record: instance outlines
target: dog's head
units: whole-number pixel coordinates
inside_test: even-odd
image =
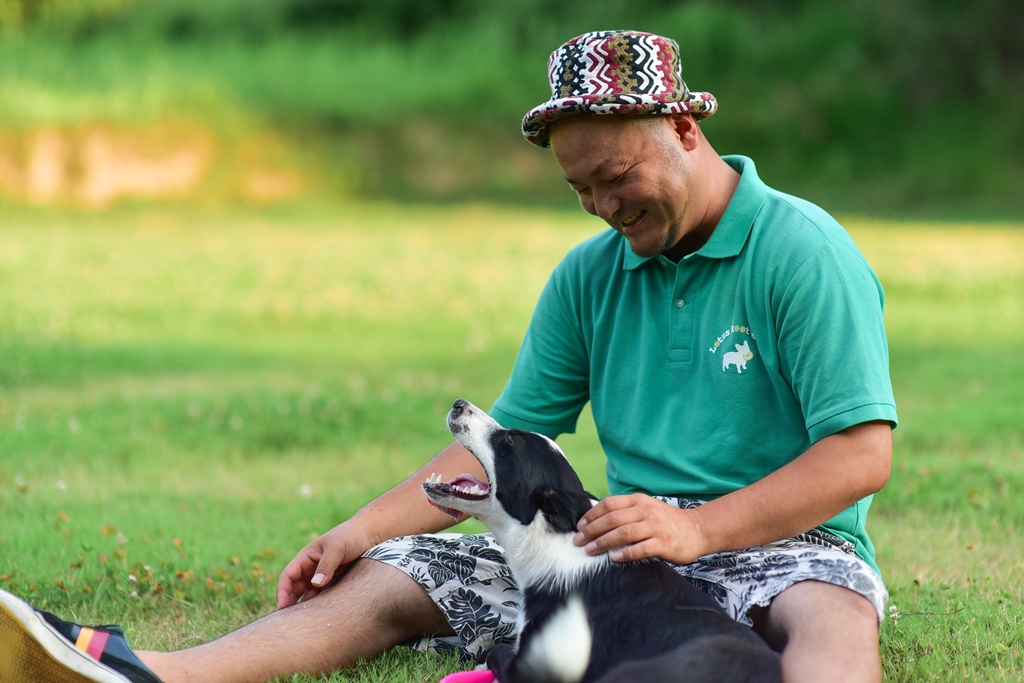
[[[436,506],[459,519],[463,513],[477,517],[496,533],[512,520],[523,526],[532,525],[538,512],[542,512],[551,530],[564,533],[574,532],[579,519],[592,506],[593,501],[559,447],[549,438],[536,433],[514,429],[505,429],[483,411],[465,400],[458,399],[448,414],[447,423],[452,434],[482,465],[488,479],[487,484],[470,475],[462,475],[448,482],[442,482],[439,476],[428,479],[424,484],[425,493]]]

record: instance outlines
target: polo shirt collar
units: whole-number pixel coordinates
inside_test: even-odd
[[[749,234],[756,216],[768,193],[768,188],[758,177],[754,161],[744,156],[733,155],[722,157],[724,161],[741,174],[740,181],[723,215],[707,243],[698,251],[685,257],[684,261],[697,256],[722,259],[736,256],[741,252]],[[623,269],[632,270],[653,259],[665,259],[661,255],[650,257],[640,257],[629,247],[627,242],[623,251]]]

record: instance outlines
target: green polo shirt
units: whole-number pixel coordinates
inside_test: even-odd
[[[742,175],[736,191],[708,243],[676,264],[664,257],[637,257],[624,237],[610,229],[575,247],[555,270],[540,297],[509,381],[490,414],[503,425],[555,435],[574,432],[579,414],[589,399],[607,464],[608,487],[613,495],[632,492],[711,499],[751,484],[798,457],[817,441],[853,425],[877,419],[897,424],[882,316],[884,296],[880,283],[844,229],[819,207],[765,186],[750,159],[734,155],[724,159]],[[870,495],[822,526],[856,545],[858,555],[874,566],[874,548],[864,528]]]

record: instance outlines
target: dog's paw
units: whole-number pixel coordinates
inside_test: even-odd
[[[499,683],[507,683],[511,680],[510,675],[511,667],[515,657],[515,653],[511,645],[503,643],[499,643],[494,646],[488,654],[486,661],[488,668],[492,672]]]

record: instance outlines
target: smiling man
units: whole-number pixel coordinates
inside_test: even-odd
[[[586,117],[567,119],[554,125],[551,135],[558,140],[551,148],[570,186],[577,194],[584,210],[601,218],[626,238],[634,254],[647,258],[662,255],[673,261],[696,251],[708,240],[726,209],[740,178],[739,174],[711,149],[691,115],[673,115],[632,118]]]
[[[896,414],[889,377],[881,286],[845,231],[821,208],[766,187],[749,158],[717,155],[699,126],[718,106],[711,94],[689,92],[681,76],[677,43],[659,36],[627,30],[583,34],[554,51],[548,64],[553,97],[525,116],[522,129],[528,141],[551,150],[582,206],[610,227],[568,253],[542,292],[506,388],[489,413],[502,425],[555,436],[574,431],[579,413],[589,401],[605,455],[610,495],[580,519],[576,544],[623,562],[658,556],[715,598],[732,618],[752,626],[778,651],[786,681],[880,681],[878,634],[887,598],[864,522],[873,494],[887,482]],[[515,639],[516,588],[501,549],[490,535],[438,535],[452,520],[428,504],[420,485],[431,473],[484,475],[473,456],[454,442],[407,480],[299,552],[280,576],[277,612],[217,641],[174,653],[132,652],[117,629],[85,628],[33,610],[14,596],[0,594],[0,679],[28,683],[30,666],[53,664],[56,681],[241,682],[341,668],[403,642],[479,661],[493,644]]]

